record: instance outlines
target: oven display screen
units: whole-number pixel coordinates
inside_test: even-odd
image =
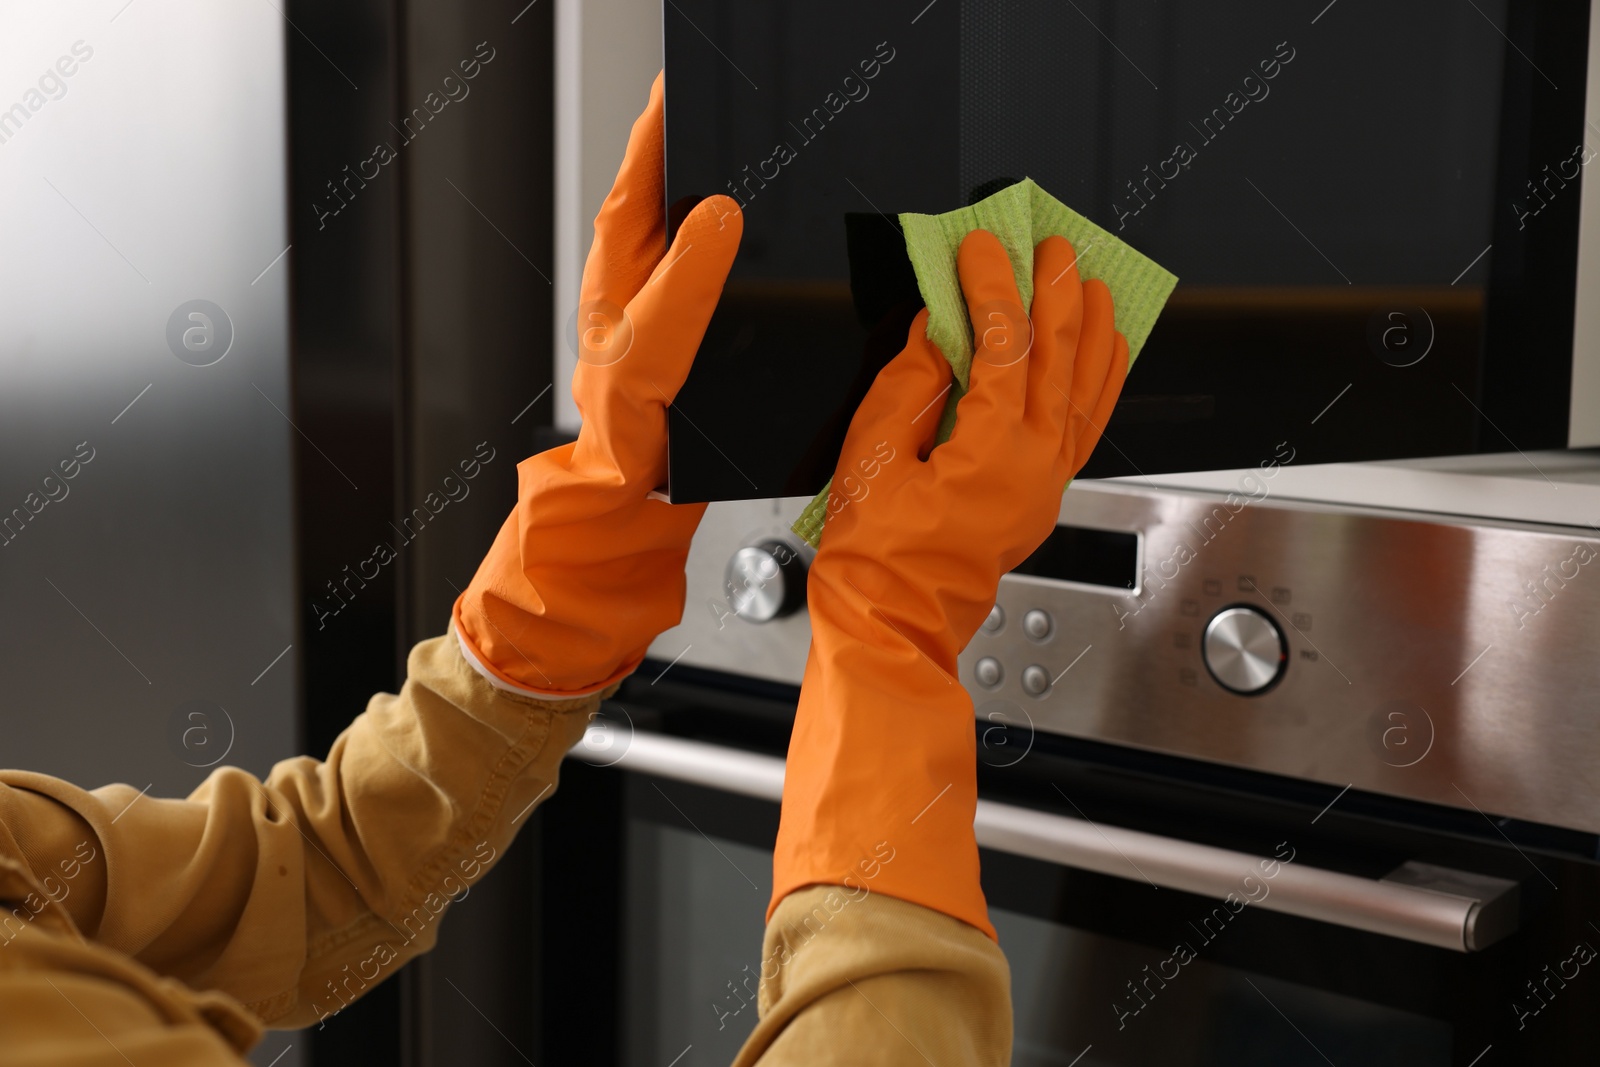
[[[1041,546],[1015,569],[1012,573],[1130,591],[1138,586],[1139,534],[1067,525],[1058,525]]]

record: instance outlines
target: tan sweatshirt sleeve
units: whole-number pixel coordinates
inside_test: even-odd
[[[931,1063],[1005,1067],[1011,1059],[1012,1021],[1009,966],[999,946],[977,929],[934,910],[876,893],[823,885],[800,890],[785,897],[767,925],[763,948],[758,1025],[735,1060],[735,1067],[785,1067],[823,1063],[924,1067]]]
[[[452,634],[421,643],[410,652],[407,681],[398,695],[379,694],[334,743],[325,761],[299,757],[278,763],[264,782],[237,768],[219,768],[186,800],[162,800],[118,784],[88,792],[55,778],[23,772],[0,773],[0,815],[36,878],[85,839],[98,858],[79,867],[61,903],[84,936],[192,989],[220,991],[244,1003],[260,1021],[279,1027],[301,1027],[329,1017],[435,943],[442,913],[493,866],[531,810],[554,792],[560,760],[581,734],[601,696],[549,702],[496,689],[466,663]]]

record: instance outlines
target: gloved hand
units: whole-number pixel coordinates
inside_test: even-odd
[[[572,389],[584,423],[575,443],[537,455],[520,463],[518,502],[469,586],[456,602],[452,619],[465,654],[485,675],[504,686],[548,696],[576,696],[604,689],[635,669],[655,636],[681,620],[685,591],[684,562],[705,505],[672,505],[648,495],[666,480],[667,409],[686,377],[739,246],[743,219],[732,199],[713,195],[690,211],[669,250],[666,246],[663,165],[663,81],[658,75],[646,111],[635,123],[616,183],[600,209],[582,282],[578,318],[579,362]]]
[[[951,439],[930,452],[951,368],[925,334],[926,311],[913,323],[905,350],[882,370],[851,423],[834,481],[836,494],[847,476],[858,484],[850,500],[833,502],[807,587],[813,638],[788,757],[770,912],[787,893],[814,883],[881,892],[949,914],[994,936],[979,883],[973,822],[976,802],[976,730],[972,701],[957,679],[957,658],[992,607],[1000,578],[1033,551],[1053,529],[1066,483],[1087,459],[1120,393],[1128,362],[1126,340],[1114,330],[1112,296],[1100,281],[1081,284],[1069,242],[1052,236],[1036,248],[1032,320],[1022,311],[1011,264],[998,238],[977,230],[962,242],[957,264],[978,347]]]

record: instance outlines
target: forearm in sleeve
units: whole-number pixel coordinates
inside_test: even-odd
[[[331,1016],[434,943],[442,913],[492,867],[536,804],[550,799],[561,758],[581,734],[601,695],[553,702],[498,690],[465,663],[453,634],[414,647],[400,694],[379,694],[334,743],[325,761],[300,757],[276,764],[265,783],[237,768],[219,768],[187,800],[152,799],[125,785],[87,791],[44,775],[6,771],[0,782],[11,787],[8,812],[34,869],[81,834],[99,856],[81,869],[65,905],[84,934],[192,987],[228,992],[271,1026],[303,1026]]]

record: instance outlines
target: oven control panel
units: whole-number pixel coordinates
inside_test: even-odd
[[[1544,526],[1279,500],[1266,491],[1225,493],[1088,482],[1065,493],[1057,529],[1039,551],[1001,581],[995,605],[958,661],[980,722],[1011,728],[979,735],[1005,738],[1005,753],[980,752],[980,758],[1010,761],[1042,734],[1067,735],[1266,772],[1600,833],[1600,716],[1592,708],[1600,677],[1600,537],[1589,527]],[[712,504],[691,551],[685,621],[652,645],[652,658],[792,684],[802,679],[810,628],[800,592],[811,553],[786,530],[804,498]]]
[[[1075,486],[1065,496],[1057,530],[1042,548],[1001,583],[994,609],[960,659],[960,673],[982,722],[1007,726],[1005,753],[979,754],[1010,760],[1041,732],[1062,734],[1431,802],[1600,832],[1600,778],[1585,770],[1600,756],[1600,718],[1588,705],[1600,679],[1591,650],[1600,642],[1600,540],[1592,529],[1534,526],[1282,501],[1266,493],[1206,493],[1101,484]]]
[[[810,626],[804,603],[806,574],[815,553],[788,528],[810,501],[809,496],[711,503],[693,541],[686,565],[687,588],[683,622],[659,636],[650,649],[651,658],[667,663],[681,663],[767,681],[798,685],[802,679],[810,640]]]

